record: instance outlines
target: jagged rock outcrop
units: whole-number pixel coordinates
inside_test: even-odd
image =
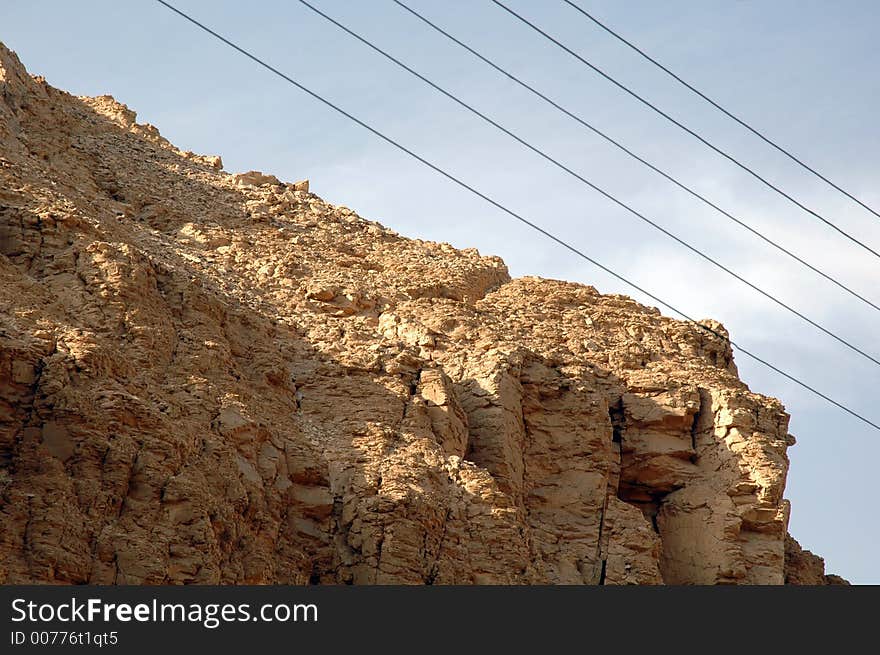
[[[717,336],[620,296],[603,296],[591,287],[537,278],[511,279],[501,259],[404,237],[309,193],[307,182],[289,184],[257,171],[229,176],[218,159],[178,150],[112,97],[73,97],[27,74],[13,53],[0,46],[0,583],[551,583],[602,584],[827,583],[821,560],[802,553],[787,536],[788,503],[784,500],[788,417],[778,401],[751,392],[739,379],[722,325],[710,323]]]
[[[787,534],[785,542],[785,583],[795,585],[846,585],[850,583],[839,576],[831,574],[825,574],[824,560],[820,557],[807,550],[803,550],[798,542]]]

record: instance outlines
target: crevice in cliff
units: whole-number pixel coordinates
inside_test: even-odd
[[[409,393],[411,398],[417,395],[422,374],[422,369],[418,369],[415,373],[409,383]]]
[[[446,537],[448,524],[452,514],[452,508],[447,508],[444,517],[442,529],[438,541],[436,554],[434,556],[425,579],[425,585],[433,585],[439,574],[439,563],[443,549],[444,542]]]
[[[614,476],[616,484],[613,490],[617,498],[640,509],[647,519],[653,523],[652,518],[656,513],[660,500],[657,492],[649,487],[625,482],[621,480],[621,471],[623,463],[622,454],[625,439],[626,427],[626,418],[623,397],[618,397],[615,403],[609,405],[609,417],[612,428],[612,444],[616,451],[616,458]],[[604,511],[602,521],[604,525]]]
[[[625,426],[625,417],[622,397],[618,397],[615,403],[609,403],[609,422],[611,429],[611,448],[612,452],[604,500],[599,519],[597,549],[597,557],[600,567],[597,585],[605,585],[609,538],[606,532],[606,520],[608,509],[608,500],[611,495],[619,496],[621,458],[620,447]]]
[[[353,584],[351,573],[351,568],[361,556],[361,550],[352,546],[350,538],[351,528],[351,522],[343,522],[344,498],[341,492],[334,493],[330,521],[329,540],[335,547],[335,566],[333,571],[340,580],[340,573],[345,572],[341,577],[343,584]]]
[[[651,478],[643,482],[637,477],[627,476],[623,470],[624,454],[628,452],[627,447],[627,422],[623,399],[621,398],[608,409],[614,433],[614,441],[619,443],[620,452],[619,459],[620,475],[617,487],[617,497],[624,502],[639,509],[656,534],[660,534],[657,518],[660,508],[667,496],[680,487],[676,486],[671,487],[667,485],[661,486],[653,484]],[[695,440],[695,431],[692,426],[691,441]],[[639,427],[635,426],[637,436]],[[693,462],[695,458],[691,456],[690,461]]]
[[[626,424],[624,407],[622,397],[619,397],[615,403],[609,406],[609,414],[612,430],[612,443],[622,444],[622,439]]]
[[[407,418],[414,398],[419,395],[419,390],[423,369],[420,368],[415,371],[407,382],[407,396],[403,401],[403,406],[399,424],[402,424]]]
[[[596,547],[596,556],[601,564],[601,569],[598,584],[603,584],[607,558],[608,542],[608,538],[605,532],[605,524],[608,506],[608,498],[611,490],[606,487],[606,493],[604,503],[600,514],[599,521],[598,535]],[[593,574],[596,573],[594,568]]]
[[[706,400],[704,397],[705,390],[697,386],[697,391],[699,398],[699,406],[697,411],[693,417],[693,421],[690,432],[691,440],[691,446],[693,450],[693,454],[690,458],[691,463],[696,463],[698,458],[697,443],[698,435],[701,430],[701,423],[703,418],[706,405]]]

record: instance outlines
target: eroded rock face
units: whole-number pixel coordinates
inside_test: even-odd
[[[536,583],[603,584],[828,583],[821,560],[803,553],[786,535],[787,416],[778,401],[752,393],[739,381],[727,339],[666,317],[623,296],[602,296],[590,287],[534,278],[511,280],[501,260],[441,244],[406,239],[308,192],[308,182],[286,183],[264,173],[225,174],[220,159],[180,151],[111,97],[76,98],[29,77],[13,53],[0,50],[0,583]]]

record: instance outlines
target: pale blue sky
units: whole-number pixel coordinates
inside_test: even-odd
[[[289,180],[311,178],[313,192],[410,236],[445,241],[504,257],[513,275],[531,274],[586,282],[604,291],[640,295],[471,196],[191,26],[153,1],[0,0],[0,39],[17,52],[30,71],[73,93],[115,95],[180,147],[222,156],[227,171],[262,169]],[[218,2],[177,0],[177,5],[347,109],[690,313],[720,319],[737,341],[877,421],[880,370],[681,248],[372,52],[296,2]],[[877,118],[880,4],[870,1],[581,1],[582,5],[689,80],[873,206],[880,207],[877,156],[880,134]],[[693,243],[825,325],[877,356],[880,315],[787,259],[540,102],[388,1],[313,0],[314,4]],[[878,262],[643,107],[486,0],[410,0],[419,11],[720,204],[877,302]],[[797,436],[787,494],[794,504],[790,530],[802,544],[825,557],[829,570],[861,583],[880,583],[875,544],[880,538],[874,487],[880,452],[880,434],[740,355],[740,373],[753,390],[781,398],[792,414],[791,431]],[[824,185],[693,96],[558,0],[510,0],[510,4],[591,60],[869,244],[880,247],[880,221]]]

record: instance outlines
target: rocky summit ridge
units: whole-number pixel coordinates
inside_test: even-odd
[[[74,97],[28,74],[14,53],[0,47],[0,583],[179,584],[331,583],[820,584],[840,581],[787,534],[788,417],[779,401],[753,393],[740,381],[722,325],[709,322],[718,337],[619,295],[602,295],[589,286],[536,278],[511,279],[502,260],[438,243],[409,239],[310,193],[307,182],[286,183],[263,173],[227,174],[219,158],[180,151],[113,97]]]

